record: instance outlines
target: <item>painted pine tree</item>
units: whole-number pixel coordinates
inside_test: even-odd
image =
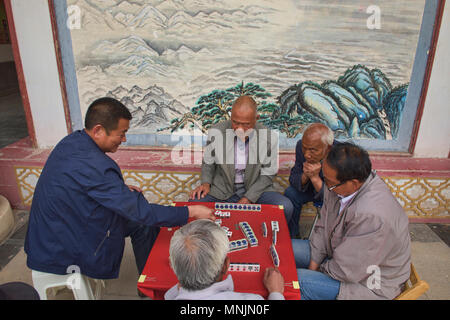
[[[245,84],[242,82],[235,86],[224,90],[214,90],[207,94],[201,96],[197,101],[196,106],[191,109],[191,111],[180,118],[175,118],[171,121],[170,126],[157,130],[162,131],[170,129],[171,133],[184,128],[189,124],[191,128],[197,127],[201,129],[203,133],[207,133],[208,129],[219,122],[231,119],[231,113],[232,105],[237,98],[244,95],[252,96],[258,104],[258,112],[261,117],[260,121],[265,124],[269,124],[273,115],[275,110],[279,109],[276,104],[265,101],[272,95],[261,86],[256,84],[250,83]]]

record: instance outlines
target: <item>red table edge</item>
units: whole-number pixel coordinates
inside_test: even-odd
[[[295,277],[297,281],[292,281],[292,287],[289,286],[288,287],[286,281],[283,295],[286,300],[301,300],[301,295],[297,271]],[[160,290],[155,289],[151,289],[144,287],[145,279],[141,278],[147,276],[143,274],[139,278],[137,284],[138,290],[153,300],[164,300],[164,296],[165,292],[161,294],[159,292]],[[190,202],[176,201],[169,205],[174,206],[179,206],[177,207],[186,206],[199,205],[210,206],[212,203],[214,207],[217,202]],[[263,206],[272,206],[277,207],[280,209],[284,209],[284,207],[280,205],[262,204],[257,204]],[[292,295],[298,296],[298,298],[294,297],[290,299],[286,299],[286,291],[289,291],[289,296]],[[288,246],[293,255],[294,255],[291,241],[288,241]],[[283,216],[283,221],[287,227],[287,223],[284,214]],[[267,300],[266,296],[268,297],[269,293],[266,295],[262,295],[265,300]],[[298,288],[295,288],[295,283],[297,284]],[[148,262],[148,257],[144,270]],[[156,244],[159,234],[155,242]],[[166,228],[171,228],[169,227],[163,227]],[[174,228],[178,228],[178,226]]]

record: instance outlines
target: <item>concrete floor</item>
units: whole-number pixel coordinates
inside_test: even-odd
[[[410,231],[412,243],[412,261],[420,277],[430,285],[430,289],[418,299],[422,300],[450,300],[450,243],[445,243],[449,238],[449,225],[410,224]],[[18,223],[17,230],[0,248],[0,285],[7,282],[20,281],[32,285],[31,272],[26,265],[26,255],[23,250],[23,243],[26,232],[26,218],[27,212],[15,211]],[[130,240],[127,238],[120,273],[118,279],[106,281],[106,285],[102,295],[102,300],[138,300],[142,299],[137,295],[137,287],[138,275]],[[49,299],[60,300],[69,300],[74,298],[69,289],[62,289],[51,295]],[[305,235],[312,221],[305,221],[300,224],[301,235]]]

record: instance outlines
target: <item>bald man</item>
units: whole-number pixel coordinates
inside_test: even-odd
[[[257,122],[259,118],[257,111],[257,104],[251,96],[241,96],[234,102],[231,113],[231,120],[221,122],[209,129],[202,166],[201,185],[191,192],[190,201],[203,202],[221,202],[245,204],[257,203],[262,204],[283,205],[287,223],[291,219],[293,208],[291,201],[273,188],[273,180],[278,171],[278,140],[269,129]]]
[[[316,205],[321,206],[323,199],[323,184],[322,163],[331,147],[334,143],[334,134],[326,125],[319,123],[313,123],[307,127],[303,135],[302,139],[297,142],[296,149],[296,159],[294,167],[291,170],[289,181],[290,185],[286,190],[284,195],[291,200],[294,207],[292,217],[288,224],[291,237],[294,238],[299,236],[299,222],[302,206],[308,202],[313,201]]]

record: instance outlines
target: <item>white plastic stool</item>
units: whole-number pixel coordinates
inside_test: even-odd
[[[66,286],[72,290],[76,300],[94,300],[94,295],[91,288],[89,281],[87,277],[79,273],[70,273],[66,275],[61,275],[48,273],[32,270],[32,275],[33,285],[36,290],[39,294],[41,300],[47,300],[47,289],[57,287]]]

